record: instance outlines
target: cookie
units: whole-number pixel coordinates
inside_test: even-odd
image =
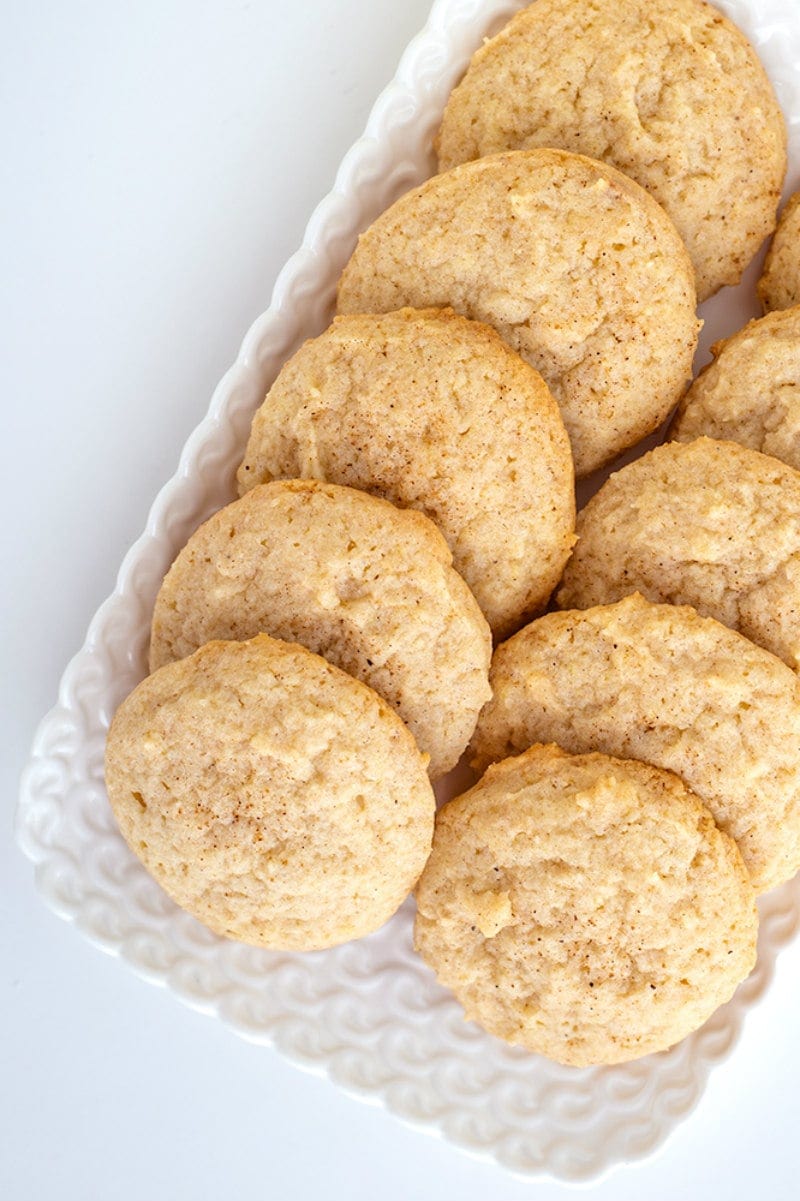
[[[800,474],[772,457],[731,442],[700,438],[685,444],[674,442],[658,447],[610,477],[578,516],[579,540],[556,598],[560,608],[581,608],[613,602],[637,590],[651,600],[687,604],[737,630],[774,653],[796,670],[800,662]]]
[[[574,539],[574,488],[569,443],[556,405],[541,377],[510,350],[492,330],[448,312],[404,310],[386,315],[360,315],[337,319],[327,331],[306,343],[283,368],[256,416],[238,479],[240,492],[270,479],[296,477],[323,479],[379,495],[401,507],[419,509],[437,525],[451,549],[455,569],[465,578],[494,632],[508,633],[545,605],[560,576]]]
[[[697,332],[693,270],[673,223],[645,191],[613,168],[562,151],[545,149],[499,155],[468,163],[433,178],[400,198],[362,235],[338,285],[339,312],[386,312],[404,305],[444,305],[495,328],[507,343],[541,373],[559,404],[570,438],[577,475],[586,475],[656,428],[676,403],[690,377]]]
[[[446,805],[437,817],[432,854],[417,886],[416,947],[443,983],[454,991],[468,1015],[495,1035],[566,1064],[581,1066],[617,1063],[668,1048],[699,1027],[751,971],[756,957],[757,915],[754,894],[735,843],[717,827],[707,810],[676,776],[641,763],[594,754],[570,756],[553,746],[539,746],[491,768],[473,789]]]
[[[756,54],[742,32],[711,5],[690,0],[537,0],[476,52],[465,75],[449,99],[437,141],[440,170],[501,151],[547,146],[559,147],[610,163],[643,186],[668,212],[687,247],[695,269],[698,296],[701,301],[726,284],[735,284],[765,237],[772,231],[786,167],[786,130],[772,86]]]
[[[702,435],[734,441],[782,460],[796,470],[800,470],[800,307],[793,307],[755,320],[731,337],[712,346],[714,361],[700,373],[681,402],[670,431],[671,438],[678,441],[690,441]]]
[[[766,312],[785,309],[800,304],[800,191],[791,196],[782,210],[778,224],[765,260],[763,272],[757,286],[758,295]]]
[[[108,734],[105,785],[124,839],[171,898],[215,932],[238,940],[277,949],[315,949],[337,944],[375,930],[395,912],[417,880],[430,850],[435,803],[424,760],[403,722],[374,691],[306,649],[261,635],[247,642],[214,642],[148,676],[119,707]]]
[[[430,756],[429,773],[435,779],[456,765],[469,739],[482,704],[489,698],[488,675],[491,645],[490,629],[464,581],[452,568],[450,550],[432,522],[416,511],[401,511],[389,503],[352,489],[313,481],[280,481],[257,487],[213,516],[193,535],[166,575],[155,604],[150,647],[150,670],[187,655],[213,639],[247,639],[260,632],[303,645],[369,685],[384,698],[407,724],[422,751]]]
[[[651,604],[636,594],[614,605],[545,615],[499,647],[495,653],[490,676],[494,698],[483,710],[472,742],[473,759],[477,768],[524,750],[534,742],[554,741],[574,754],[592,750],[645,761],[676,773],[705,803],[721,827],[737,841],[757,891],[764,891],[793,876],[800,865],[800,680],[774,656],[714,620],[701,617],[690,607]]]

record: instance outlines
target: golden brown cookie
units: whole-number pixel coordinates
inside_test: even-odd
[[[758,295],[766,312],[785,309],[800,304],[800,191],[791,196],[781,212],[777,227],[767,254],[762,275],[757,286]]]
[[[315,481],[290,480],[261,485],[214,515],[193,535],[166,575],[155,604],[150,651],[151,670],[188,655],[211,639],[247,639],[260,632],[305,646],[375,689],[407,723],[421,750],[430,755],[429,773],[434,779],[454,767],[468,742],[482,704],[489,698],[488,677],[491,643],[489,627],[464,581],[451,567],[452,556],[442,536],[426,517],[355,490]]]
[[[510,632],[545,605],[560,576],[574,539],[573,473],[568,440],[556,405],[543,381],[488,328],[447,312],[406,310],[382,316],[364,315],[338,319],[319,337],[309,341],[284,366],[257,415],[238,477],[240,492],[270,479],[296,477],[323,479],[377,494],[404,508],[420,509],[438,526],[453,553],[454,567],[465,578],[494,632]]]
[[[720,826],[737,841],[757,891],[764,891],[791,877],[800,867],[800,682],[792,671],[766,651],[712,619],[702,618],[690,607],[651,604],[637,595],[616,604],[583,610],[547,614],[496,649],[490,677],[494,698],[483,710],[473,740],[473,758],[477,768],[519,752],[536,742],[554,741],[574,754],[591,750],[642,760],[675,772],[706,804]]]
[[[106,783],[111,804],[127,843],[171,898],[220,935],[277,949],[316,949],[337,944],[375,930],[393,914],[415,883],[430,851],[435,802],[423,758],[400,718],[370,689],[306,649],[261,635],[247,642],[214,642],[146,678],[120,706],[109,730],[106,755]]]
[[[698,299],[704,299],[725,284],[734,284],[773,227],[786,166],[786,133],[782,115],[767,75],[746,36],[710,4],[688,0],[536,0],[476,52],[466,74],[449,99],[438,138],[439,170],[501,151],[547,146],[559,147],[610,163],[641,184],[667,211],[682,236],[696,269]]]
[[[637,590],[650,600],[687,604],[737,630],[774,653],[795,669],[800,665],[800,474],[776,459],[737,444],[702,437],[685,444],[674,442],[658,447],[611,476],[578,516],[579,540],[556,598],[560,608],[581,608],[613,602]]]
[[[697,334],[693,268],[671,220],[643,189],[613,168],[560,150],[541,150],[495,155],[432,178],[400,198],[363,233],[339,283],[339,312],[386,312],[404,305],[450,305],[459,312],[491,326],[544,377],[560,407],[570,437],[577,475],[586,475],[657,427],[682,393],[689,378]]]
[[[437,817],[433,850],[417,887],[416,947],[443,983],[454,991],[468,1015],[495,1035],[566,1064],[581,1066],[620,1062],[668,1048],[701,1025],[751,971],[756,957],[757,915],[754,894],[735,843],[717,827],[707,810],[676,776],[641,763],[594,754],[568,756],[556,746],[539,746],[491,768],[473,789],[446,805]]]
[[[711,347],[715,360],[700,373],[682,400],[670,431],[671,438],[677,441],[690,441],[703,435],[718,439],[734,441],[782,460],[796,470],[800,470],[800,307],[793,307],[755,320],[729,338]]]

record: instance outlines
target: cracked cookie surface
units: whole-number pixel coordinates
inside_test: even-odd
[[[611,163],[647,189],[671,216],[687,247],[696,271],[698,296],[701,301],[725,284],[734,284],[773,227],[786,166],[786,135],[782,115],[768,77],[746,36],[711,5],[690,0],[537,0],[476,52],[465,76],[450,97],[437,140],[440,170],[503,150],[556,146]]]
[[[438,813],[432,853],[417,888],[416,948],[473,1018],[495,1035],[562,1062],[579,1066],[620,1062],[669,1047],[703,1023],[749,973],[755,963],[757,920],[753,891],[735,843],[717,828],[709,812],[675,775],[641,763],[595,754],[572,756],[553,746],[539,746],[490,768],[477,786],[449,803]]]
[[[220,935],[276,949],[317,949],[359,937],[379,927],[395,912],[417,880],[430,850],[435,802],[423,758],[402,721],[377,694],[310,651],[263,635],[245,642],[214,642],[145,678],[120,706],[108,732],[105,779],[110,802],[126,841],[171,898]]]
[[[692,605],[703,615],[714,617],[777,655],[795,670],[800,666],[800,473],[775,458],[735,443],[702,437],[688,443],[671,442],[653,450],[611,476],[577,517],[578,542],[556,597],[559,608],[582,608],[612,602],[638,590],[650,600]]]
[[[455,569],[463,576],[495,633],[508,633],[544,607],[561,574],[574,539],[574,476],[568,439],[556,403],[542,379],[489,328],[448,311],[407,309],[383,315],[356,315],[337,319],[322,335],[305,343],[282,369],[255,418],[238,479],[240,493],[267,479],[298,477],[322,479],[379,495],[403,508],[421,509],[439,528],[451,550]]]
[[[451,566],[452,556],[441,534],[425,516],[355,490],[317,481],[290,480],[261,485],[214,515],[194,533],[167,574],[158,595],[153,616],[150,653],[151,670],[187,655],[213,639],[245,640],[260,632],[305,646],[375,689],[407,723],[422,752],[430,755],[429,775],[435,779],[454,767],[472,734],[480,707],[489,697],[488,672],[491,649],[490,629],[466,584]]]
[[[478,769],[539,742],[556,742],[570,752],[599,751],[648,762],[676,773],[705,803],[720,826],[737,841],[757,891],[764,891],[791,877],[800,867],[800,680],[776,657],[712,619],[703,618],[687,606],[652,604],[636,595],[611,605],[545,615],[496,649],[490,675],[493,698],[482,711],[472,744],[473,761]]]
[[[656,428],[677,401],[690,377],[698,330],[693,269],[675,227],[658,204],[641,187],[613,168],[560,150],[543,149],[496,155],[454,168],[402,196],[363,233],[338,285],[339,312],[387,312],[405,305],[448,305],[464,315],[494,327],[505,341],[542,374],[558,403],[570,438],[577,475],[586,475]]]

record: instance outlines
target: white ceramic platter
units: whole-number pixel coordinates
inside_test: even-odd
[[[764,897],[757,969],[729,1003],[693,1036],[666,1053],[612,1069],[573,1070],[506,1046],[463,1020],[459,1006],[411,951],[411,902],[384,929],[359,942],[304,956],[266,952],[219,939],[173,905],[134,858],[118,833],[104,793],[102,769],[105,734],[115,707],[143,676],[151,609],[162,575],[194,527],[234,495],[233,475],[242,453],[253,412],[288,354],[329,321],[336,281],[360,231],[401,193],[432,173],[431,141],[447,96],[479,42],[521,5],[510,0],[436,0],[427,26],[406,50],[395,78],[375,104],[366,132],[341,163],[335,186],[311,218],[302,246],[277,280],[271,308],[248,331],[237,361],[217,388],[207,417],[189,438],[176,473],[153,504],[146,530],[122,563],[116,589],[91,622],[85,645],[65,671],[57,703],[37,732],[17,814],[17,838],[36,867],[37,883],[47,903],[94,942],[192,1006],[221,1019],[247,1039],[274,1045],[297,1064],[329,1075],[347,1091],[386,1105],[397,1116],[524,1175],[546,1174],[576,1182],[655,1151],[697,1102],[709,1071],[732,1049],[745,1015],[769,982],[777,952],[800,922],[800,881]],[[800,159],[800,12],[782,0],[721,0],[721,6],[752,37],[775,84],[790,124],[790,183],[796,183]],[[752,273],[738,295],[730,290],[707,305],[705,342],[738,327],[752,310]]]

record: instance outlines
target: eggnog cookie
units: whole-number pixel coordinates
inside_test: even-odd
[[[666,209],[686,244],[696,272],[698,297],[704,299],[725,284],[734,284],[773,227],[786,166],[786,131],[775,94],[757,55],[741,31],[710,5],[692,0],[537,0],[476,52],[463,80],[449,98],[438,140],[440,170],[499,151],[548,146],[560,147],[611,163],[642,185]]]
[[[491,768],[473,789],[446,805],[437,817],[433,850],[417,889],[416,947],[444,984],[453,990],[469,1016],[495,1035],[564,1063],[580,1066],[621,1062],[669,1047],[700,1026],[751,971],[756,957],[757,917],[754,894],[735,843],[717,827],[707,810],[676,776],[641,763],[594,754],[570,756],[553,746],[539,746]]]
[[[574,539],[573,473],[568,440],[557,407],[541,377],[508,348],[491,329],[448,312],[403,310],[383,316],[361,315],[338,319],[320,337],[308,341],[283,368],[256,417],[238,479],[241,493],[262,481],[291,477],[320,478],[380,495],[402,507],[422,510],[438,527],[452,551],[454,567],[466,580],[494,631],[510,632],[545,605],[560,576]]]
[[[105,779],[112,807],[128,844],[171,898],[218,934],[277,949],[315,949],[340,943],[375,930],[394,913],[418,878],[430,850],[435,802],[423,758],[402,721],[374,691],[306,649],[261,635],[247,642],[214,642],[146,678],[121,705],[108,732]]]
[[[433,178],[400,198],[363,234],[339,284],[338,302],[340,312],[389,311],[403,305],[450,305],[459,312],[490,325],[544,377],[560,407],[570,437],[577,475],[586,475],[657,427],[682,393],[690,374],[697,333],[693,268],[671,220],[643,189],[613,168],[564,151],[543,149],[498,155],[468,163]]]
[[[778,458],[796,470],[800,470],[800,307],[792,307],[751,322],[730,338],[711,347],[715,360],[700,373],[681,402],[669,435],[676,441],[690,441],[702,435],[733,441]]]
[[[590,750],[642,760],[676,773],[704,801],[720,826],[738,842],[756,889],[761,892],[791,877],[800,867],[800,682],[792,671],[766,651],[712,619],[702,618],[692,608],[651,604],[637,595],[610,606],[545,615],[499,647],[494,655],[490,679],[494,698],[483,710],[472,743],[477,768],[525,749],[534,742],[553,741],[575,754]]]
[[[800,304],[800,193],[794,193],[783,208],[765,262],[763,273],[756,287],[765,311],[780,310]]]
[[[556,601],[564,609],[612,602],[638,589],[650,600],[692,605],[702,614],[714,617],[765,647],[796,669],[800,663],[800,474],[774,458],[734,443],[701,438],[686,444],[672,443],[658,447],[610,477],[578,517],[579,542],[566,570]]]
[[[451,567],[452,556],[441,534],[426,517],[355,490],[319,482],[291,480],[261,485],[213,516],[194,534],[165,577],[155,605],[150,652],[151,669],[186,656],[211,639],[247,639],[262,631],[307,647],[374,688],[407,723],[421,750],[431,756],[429,771],[434,779],[454,766],[467,744],[482,704],[489,698],[488,675],[492,635],[464,580]]]

